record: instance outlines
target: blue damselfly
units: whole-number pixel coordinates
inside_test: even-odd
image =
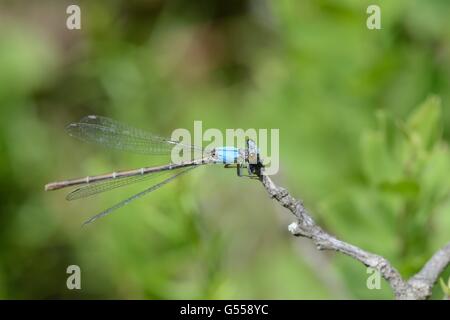
[[[247,177],[259,177],[263,167],[257,147],[254,141],[246,138],[246,149],[227,146],[214,148],[210,150],[203,150],[202,148],[158,136],[105,117],[97,116],[86,116],[78,122],[68,125],[66,129],[69,135],[84,141],[101,145],[106,147],[143,154],[154,155],[170,155],[175,145],[181,150],[201,152],[201,157],[180,163],[171,163],[163,165],[116,172],[48,183],[45,187],[46,191],[55,190],[73,186],[77,187],[67,195],[66,200],[73,200],[87,197],[155,177],[162,173],[173,172],[171,176],[126,199],[90,218],[84,224],[90,223],[159,188],[192,169],[209,164],[224,164],[226,168],[236,168],[238,176],[244,176],[243,168],[247,169]]]

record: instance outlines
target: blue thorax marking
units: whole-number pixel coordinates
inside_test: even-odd
[[[218,162],[222,162],[225,164],[231,164],[236,163],[239,156],[239,150],[238,148],[225,146],[226,147],[219,147],[215,149],[218,161]]]

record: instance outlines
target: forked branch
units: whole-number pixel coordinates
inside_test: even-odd
[[[304,206],[302,201],[295,198],[285,189],[276,185],[269,176],[261,175],[260,180],[271,197],[294,214],[296,221],[289,226],[289,230],[293,235],[305,237],[311,239],[316,245],[319,250],[333,250],[347,255],[359,261],[365,265],[378,270],[385,280],[389,282],[397,299],[425,299],[429,297],[433,286],[439,276],[450,263],[450,242],[444,247],[435,253],[425,265],[422,270],[408,280],[404,280],[398,271],[391,264],[388,260],[383,257],[364,250],[354,245],[342,241],[331,235],[318,226],[313,219]]]

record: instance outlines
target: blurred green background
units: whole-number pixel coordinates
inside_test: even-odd
[[[432,253],[449,241],[450,219],[450,157],[448,147],[450,135],[450,2],[445,0],[359,1],[308,0],[186,1],[177,0],[87,1],[0,1],[0,298],[115,298],[138,299],[180,298],[343,299],[380,299],[393,297],[388,284],[382,281],[380,290],[367,290],[367,268],[348,257],[328,252],[318,252],[308,240],[292,238],[286,228],[293,218],[269,198],[259,182],[236,177],[235,172],[217,167],[200,169],[84,229],[79,227],[87,217],[146,187],[142,185],[118,190],[90,199],[66,202],[63,191],[44,193],[43,186],[50,181],[148,165],[151,158],[110,151],[76,141],[64,133],[64,126],[89,114],[103,115],[167,136],[176,128],[192,128],[193,120],[202,120],[205,128],[280,128],[281,171],[273,179],[303,199],[317,221],[328,231],[349,242],[389,258],[406,278],[418,270]],[[82,30],[66,30],[66,6],[75,3],[81,6]],[[379,4],[382,11],[382,30],[367,30],[367,5]],[[81,290],[66,289],[66,267],[72,264],[81,266]],[[433,298],[442,298],[442,291],[436,285]]]

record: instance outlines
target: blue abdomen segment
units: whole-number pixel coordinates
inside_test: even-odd
[[[239,156],[239,149],[234,147],[230,147],[224,146],[226,147],[219,147],[215,149],[218,161],[219,162],[221,162],[225,164],[231,164],[236,163]]]

